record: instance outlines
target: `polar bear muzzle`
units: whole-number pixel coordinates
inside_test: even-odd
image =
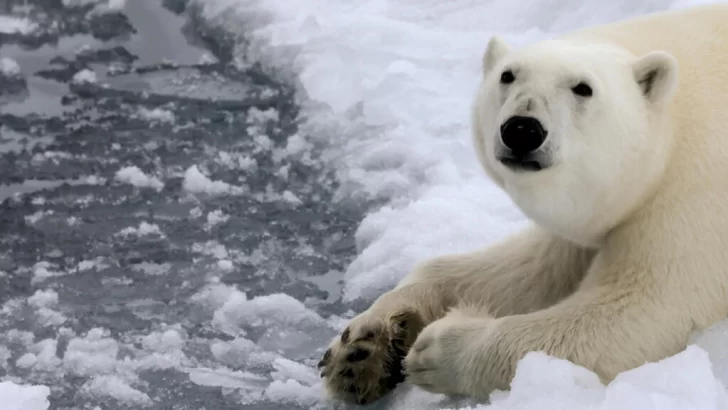
[[[539,149],[543,144],[546,139],[547,133],[539,120],[533,117],[527,116],[512,116],[500,126],[500,138],[503,145],[499,151],[497,157],[499,161],[510,168],[515,169],[533,171],[537,171],[546,168],[548,164],[543,155],[539,154]]]

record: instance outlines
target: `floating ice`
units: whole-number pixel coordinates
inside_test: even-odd
[[[128,403],[142,406],[146,406],[152,404],[151,398],[146,394],[131,386],[125,381],[119,377],[114,375],[102,375],[100,376],[95,376],[81,387],[81,391],[86,394],[103,398],[110,397]]]
[[[0,60],[0,73],[1,73],[7,76],[15,76],[20,74],[20,67],[16,61],[12,59],[3,56]]]
[[[153,188],[159,191],[165,186],[158,178],[145,174],[141,169],[136,166],[129,166],[121,169],[116,173],[115,178],[121,182],[127,183],[139,187],[148,187]]]
[[[87,69],[83,69],[75,74],[71,80],[75,83],[95,83],[97,79],[96,73],[94,71]]]
[[[159,108],[155,108],[151,110],[144,108],[139,108],[139,115],[146,120],[151,121],[171,123],[175,123],[175,117],[174,113],[168,110],[163,109]]]
[[[240,192],[240,188],[221,181],[213,181],[202,173],[197,165],[193,165],[185,171],[183,185],[184,189],[192,193],[204,193],[212,195]]]
[[[0,33],[5,33],[10,34],[14,33],[27,34],[31,32],[37,28],[36,24],[28,19],[24,18],[15,17],[6,15],[0,15]]]
[[[115,11],[123,9],[126,3],[126,0],[62,0],[62,4],[67,7],[92,5],[96,6],[93,11],[95,13],[107,11]]]
[[[142,221],[138,227],[128,227],[123,229],[117,233],[117,235],[126,236],[145,236],[154,235],[163,237],[165,236],[157,224],[149,223]]]

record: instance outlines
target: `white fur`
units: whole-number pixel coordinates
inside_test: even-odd
[[[508,389],[517,361],[530,351],[544,351],[595,371],[606,383],[621,372],[684,350],[691,332],[709,326],[728,315],[728,22],[728,5],[710,5],[661,13],[579,31],[513,51],[498,37],[491,39],[483,58],[484,79],[475,100],[472,118],[475,149],[486,172],[534,222],[531,227],[484,250],[468,254],[440,257],[422,264],[349,324],[352,331],[376,316],[384,321],[396,311],[416,311],[426,324],[405,359],[409,382],[434,392],[485,397],[495,388]],[[519,110],[518,97],[537,100],[533,113],[547,128],[552,167],[534,173],[514,172],[495,160],[494,149],[502,122]],[[570,89],[581,78],[594,89],[593,97],[577,99]],[[516,81],[506,88],[498,83],[503,69],[517,68]],[[652,86],[647,93],[639,82],[652,72]]]

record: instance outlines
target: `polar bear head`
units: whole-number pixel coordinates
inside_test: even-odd
[[[527,216],[546,229],[585,246],[597,246],[607,232],[637,208],[657,185],[668,159],[671,137],[670,102],[676,92],[678,80],[678,63],[674,57],[664,51],[653,51],[638,57],[614,45],[591,43],[577,39],[544,41],[513,51],[500,37],[493,37],[489,43],[483,59],[484,76],[473,107],[473,134],[476,151],[487,174],[506,191]]]

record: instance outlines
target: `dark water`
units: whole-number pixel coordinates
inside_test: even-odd
[[[295,387],[310,395],[316,382],[308,373],[336,328],[336,319],[351,307],[338,302],[339,276],[356,251],[352,235],[366,207],[331,203],[337,180],[319,159],[322,148],[310,143],[299,127],[293,89],[257,65],[242,71],[231,64],[233,40],[205,25],[185,0],[128,0],[122,10],[99,12],[95,5],[68,7],[58,0],[0,0],[0,13],[28,17],[38,28],[28,33],[0,33],[0,58],[10,58],[20,66],[19,74],[0,74],[0,305],[0,376],[24,384],[45,384],[51,388],[50,409],[249,409],[307,408],[317,401],[277,394],[291,377]],[[94,73],[95,82],[74,81],[83,69]],[[127,182],[141,176],[142,184]]]

